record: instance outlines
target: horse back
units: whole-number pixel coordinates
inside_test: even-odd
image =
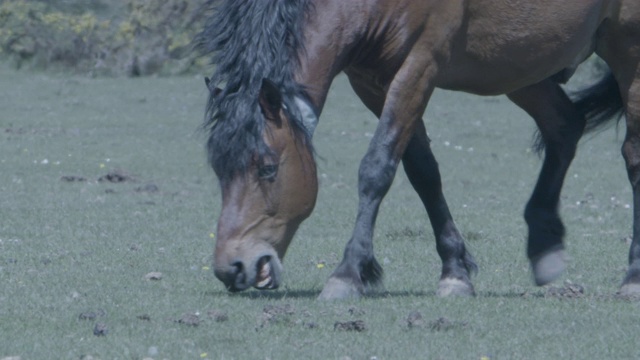
[[[538,82],[566,69],[573,69],[596,50],[599,29],[605,21],[618,22],[620,7],[631,8],[637,12],[640,7],[635,0],[582,0],[578,1],[546,0],[531,1],[527,0],[451,0],[447,1],[373,0],[354,2],[328,0],[316,2],[314,11],[309,16],[306,34],[306,59],[302,60],[301,82],[312,81],[310,73],[323,74],[315,78],[331,78],[341,71],[346,69],[385,88],[393,78],[400,67],[407,61],[423,61],[425,66],[438,66],[437,76],[433,80],[436,87],[482,94],[501,94]]]

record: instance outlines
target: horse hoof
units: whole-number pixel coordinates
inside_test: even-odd
[[[361,292],[352,284],[344,280],[337,278],[330,278],[325,285],[322,291],[318,297],[319,300],[335,300],[352,299],[356,299],[361,297]]]
[[[539,286],[542,286],[552,282],[562,275],[562,274],[566,268],[567,257],[564,250],[557,250],[545,254],[531,261],[535,284]]]
[[[625,297],[630,297],[635,298],[640,297],[640,284],[636,283],[626,283],[628,284],[623,284],[617,294],[618,296]]]
[[[470,282],[462,280],[455,278],[446,278],[439,281],[438,288],[436,294],[439,297],[462,296],[475,296],[475,291],[472,284]]]

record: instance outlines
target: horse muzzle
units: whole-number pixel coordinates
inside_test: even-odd
[[[216,277],[223,282],[226,288],[232,292],[238,292],[246,289],[252,287],[263,290],[269,290],[278,288],[281,281],[282,266],[280,261],[275,254],[263,254],[254,258],[250,261],[244,261],[240,259],[235,259],[227,266],[220,267],[216,266],[214,272]]]

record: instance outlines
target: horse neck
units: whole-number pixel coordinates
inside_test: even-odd
[[[351,50],[364,36],[363,31],[366,27],[367,18],[360,11],[354,8],[365,6],[358,2],[339,0],[329,0],[325,1],[315,1],[310,12],[304,20],[303,32],[304,46],[298,51],[298,65],[294,72],[294,81],[301,85],[319,115],[323,109],[332,80],[349,65],[350,54]],[[346,13],[355,15],[348,23],[340,24],[339,28],[335,28],[335,23],[327,22],[326,19],[341,19]]]

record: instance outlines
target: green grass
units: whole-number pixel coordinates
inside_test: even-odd
[[[375,250],[386,271],[385,290],[363,300],[321,304],[315,298],[341,256],[355,219],[357,167],[377,123],[355,97],[342,76],[336,80],[315,136],[321,187],[315,214],[302,225],[286,257],[284,287],[276,292],[227,294],[210,270],[214,228],[220,206],[219,191],[203,151],[204,136],[198,132],[206,95],[202,78],[93,79],[12,71],[0,68],[0,261],[0,357],[19,356],[23,359],[143,359],[371,359],[462,359],[637,358],[638,304],[613,297],[624,274],[628,246],[623,240],[631,231],[630,191],[619,150],[622,136],[611,130],[583,143],[567,178],[561,208],[568,229],[567,248],[573,259],[564,278],[585,288],[585,296],[571,300],[544,296],[547,290],[533,287],[524,250],[526,229],[521,213],[535,181],[541,160],[529,151],[533,122],[503,97],[482,98],[458,93],[436,92],[425,116],[434,150],[439,161],[449,205],[481,268],[474,280],[478,296],[471,299],[439,299],[435,295],[440,266],[426,214],[401,170],[381,209],[376,231]],[[116,169],[133,179],[119,184],[98,182],[98,178]],[[336,322],[363,320],[366,328],[363,332],[333,330]],[[423,315],[423,326],[408,328],[407,316],[415,310]],[[178,321],[185,314],[199,314],[200,324],[194,327]],[[97,322],[107,325],[106,337],[92,334]],[[154,270],[163,273],[162,280],[150,281],[143,277]],[[208,314],[214,310],[228,315],[228,321],[218,321]],[[85,177],[83,182],[63,182],[62,176]],[[140,191],[153,184],[158,192]],[[91,311],[96,319],[80,319]],[[444,327],[436,325],[439,318],[446,318]]]

